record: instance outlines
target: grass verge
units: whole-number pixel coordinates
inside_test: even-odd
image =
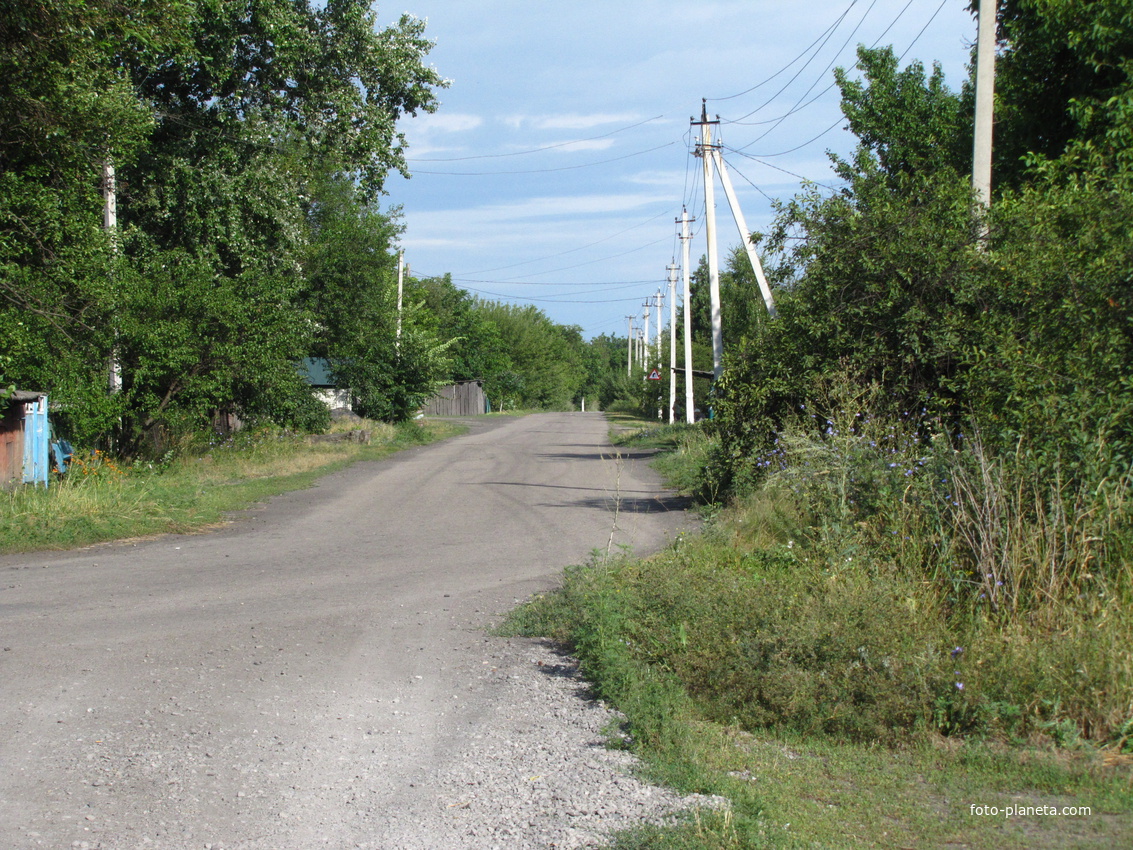
[[[652,449],[658,452],[651,465],[663,476],[667,486],[685,495],[697,497],[705,502],[711,502],[716,494],[705,489],[704,469],[709,460],[712,443],[700,423],[690,424],[685,423],[663,424],[628,413],[607,413],[607,419],[610,423],[610,441],[617,447]]]
[[[773,471],[764,485],[712,517],[705,534],[684,538],[649,560],[603,559],[566,571],[561,590],[533,599],[512,613],[503,631],[556,639],[575,651],[599,696],[625,713],[629,743],[643,758],[651,775],[682,790],[724,795],[732,802],[728,812],[703,812],[665,829],[646,828],[617,837],[621,848],[872,847],[983,847],[1032,848],[1133,846],[1133,708],[1130,669],[1133,623],[1123,569],[1111,570],[1103,588],[1058,576],[1033,594],[1022,579],[1024,530],[1010,530],[998,551],[1004,571],[945,569],[937,565],[965,557],[949,531],[974,513],[950,484],[965,456],[934,453],[886,425],[886,431],[838,439],[837,426],[821,442],[786,432],[774,455],[762,461]],[[644,425],[613,435],[617,443],[670,449],[671,477],[695,482],[713,447],[702,433]],[[988,606],[993,593],[1009,591],[1018,604]],[[1062,544],[1056,563],[1072,567],[1073,546]],[[1093,555],[1091,575],[1101,574],[1101,557]]]
[[[567,571],[562,589],[534,598],[511,613],[502,633],[552,637],[573,649],[600,697],[624,713],[628,735],[611,736],[612,745],[632,747],[644,760],[649,777],[683,791],[722,795],[732,802],[728,812],[704,811],[666,828],[643,828],[617,837],[615,848],[966,847],[1040,848],[1133,846],[1133,756],[1083,745],[1060,747],[1054,742],[1007,742],[986,738],[950,738],[925,730],[901,740],[853,739],[816,728],[797,730],[776,722],[748,731],[753,719],[738,716],[759,705],[742,688],[743,669],[726,676],[714,657],[744,643],[744,633],[721,607],[745,608],[738,571],[757,576],[750,564],[737,563],[733,548],[712,536],[687,540],[648,560],[599,561]],[[837,703],[805,705],[785,668],[776,674],[783,693],[793,693],[809,724],[839,712]],[[789,592],[776,594],[774,604],[790,607]]]
[[[14,553],[44,549],[66,549],[107,541],[204,530],[223,521],[226,514],[287,491],[311,486],[318,478],[360,460],[377,460],[403,449],[459,434],[460,425],[430,421],[392,426],[367,422],[372,437],[369,445],[353,442],[309,443],[302,437],[269,430],[242,432],[228,439],[187,451],[183,456],[162,464],[140,464],[124,467],[98,452],[76,458],[70,473],[47,488],[24,488],[0,495],[0,553]]]

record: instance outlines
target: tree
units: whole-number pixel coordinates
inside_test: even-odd
[[[1098,0],[1086,4],[1055,0],[998,0],[1000,56],[997,60],[997,80],[995,175],[999,186],[1020,187],[1033,169],[1051,169],[1064,174],[1118,180],[1127,188],[1133,167],[1133,16],[1127,0]]]
[[[48,390],[70,411],[64,423],[80,441],[95,440],[120,422],[135,436],[163,422],[200,426],[213,408],[235,408],[247,415],[300,425],[310,411],[309,393],[296,376],[295,365],[334,318],[316,314],[331,301],[307,292],[312,198],[333,174],[359,205],[375,204],[389,169],[406,170],[398,117],[436,107],[435,89],[444,83],[423,61],[430,45],[423,37],[423,23],[408,17],[381,31],[366,0],[163,0],[151,3],[98,1],[8,2],[0,26],[0,165],[0,292],[6,295],[0,342],[13,356],[11,378]],[[109,158],[118,169],[121,234],[113,241],[99,229],[101,165]],[[411,327],[405,350],[418,353],[406,380],[418,381],[434,344]],[[123,366],[123,391],[112,398],[105,392],[110,352]]]
[[[478,308],[498,330],[507,364],[503,370],[485,378],[485,388],[496,409],[522,407],[552,410],[572,409],[579,401],[585,381],[581,352],[584,345],[579,327],[555,325],[542,311],[531,305],[519,306],[487,301],[477,301]]]
[[[108,358],[113,342],[115,260],[110,240],[100,227],[102,170],[105,162],[125,163],[138,155],[153,124],[151,109],[135,95],[120,57],[125,54],[150,56],[177,52],[186,42],[183,24],[186,4],[180,1],[100,0],[9,0],[0,15],[0,296],[0,349],[10,354],[9,379],[22,385],[47,390],[85,441],[107,431],[123,412],[123,399],[107,397]]]
[[[365,409],[387,418],[405,415],[423,389],[406,390],[406,399],[391,401],[397,385],[389,385],[394,305],[388,302],[389,225],[371,208],[389,168],[404,169],[401,138],[394,126],[401,113],[436,107],[432,89],[442,81],[420,61],[430,45],[421,38],[423,24],[405,16],[396,27],[377,32],[367,2],[338,0],[320,8],[279,0],[197,4],[193,50],[160,63],[135,65],[133,80],[160,115],[151,142],[136,166],[126,172],[125,221],[137,237],[127,250],[192,257],[196,266],[210,269],[214,297],[197,301],[205,305],[252,304],[253,309],[191,315],[199,344],[196,357],[181,363],[182,374],[209,375],[211,403],[269,415],[300,403],[270,401],[301,390],[287,365],[318,347],[334,356],[337,370],[351,379]],[[405,373],[407,380],[430,384],[432,342],[407,331],[405,346],[425,358]],[[185,382],[166,369],[163,387],[150,392],[164,399],[182,393]],[[256,340],[251,352],[229,340]],[[351,227],[358,242],[341,237]]]
[[[780,282],[777,321],[748,317],[746,343],[733,349],[724,378],[716,386],[725,483],[758,472],[751,465],[772,441],[775,433],[834,371],[880,387],[889,412],[904,413],[929,407],[947,414],[955,412],[954,379],[963,367],[963,347],[971,341],[970,317],[981,309],[980,276],[972,274],[977,233],[967,176],[957,171],[954,154],[941,154],[943,132],[959,132],[958,97],[945,87],[938,71],[929,79],[917,63],[898,73],[891,50],[858,50],[864,82],[855,82],[842,70],[836,75],[844,91],[844,109],[861,141],[851,160],[834,159],[836,168],[848,185],[829,197],[813,187],[783,206],[772,232],[766,240],[772,276]],[[742,284],[742,275],[733,270],[733,285]],[[789,239],[802,232],[804,240]]]
[[[1017,65],[1003,91],[1005,147],[1017,150],[1029,168],[1016,170],[991,209],[989,241],[979,241],[966,174],[958,169],[958,148],[939,135],[948,129],[967,144],[967,122],[957,118],[958,97],[915,67],[898,72],[886,51],[859,51],[866,82],[857,84],[840,72],[848,118],[862,141],[851,159],[835,161],[847,187],[829,197],[810,189],[783,206],[767,242],[780,281],[779,320],[755,325],[752,341],[730,360],[719,389],[721,451],[716,468],[722,484],[736,486],[760,474],[755,459],[770,446],[777,429],[811,402],[819,387],[836,380],[880,387],[879,412],[916,418],[934,413],[949,434],[976,428],[987,451],[1012,458],[1043,491],[1052,480],[1074,492],[1097,494],[1128,479],[1133,463],[1133,389],[1126,372],[1133,353],[1133,322],[1126,293],[1133,278],[1133,243],[1128,228],[1129,122],[1122,119],[1127,65],[1113,54],[1129,29],[1113,30],[1120,4],[1086,5],[1018,0],[1003,30],[1020,38],[1006,49]],[[1093,68],[1071,67],[1075,96],[1060,107],[1074,120],[1050,136],[1033,136],[1028,117],[1047,115],[1067,92],[1057,87],[1043,100],[1013,73],[1066,50]],[[1041,32],[1057,41],[1027,56],[1027,44]]]
[[[937,63],[928,77],[921,62],[914,62],[903,69],[898,69],[898,59],[890,47],[871,49],[859,45],[856,66],[863,76],[855,79],[843,68],[835,69],[835,78],[842,95],[842,109],[850,129],[859,140],[859,152],[868,152],[876,162],[881,173],[892,176],[949,171],[962,174],[971,171],[972,106],[946,86],[941,66]],[[851,179],[855,170],[852,164],[835,159],[837,170],[844,179]]]
[[[450,342],[447,352],[451,362],[450,380],[455,381],[475,380],[495,377],[509,368],[509,362],[499,330],[473,296],[453,285],[450,274],[440,277],[426,278],[413,282],[422,297],[436,336]]]

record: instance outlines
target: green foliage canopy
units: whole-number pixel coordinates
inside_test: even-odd
[[[11,355],[10,379],[49,391],[63,413],[63,426],[82,443],[104,438],[116,430],[126,446],[160,424],[199,427],[216,408],[290,424],[310,423],[310,394],[298,377],[294,363],[332,340],[356,363],[358,350],[390,360],[389,303],[369,338],[349,344],[341,307],[348,287],[328,283],[336,275],[361,281],[362,300],[376,310],[389,276],[375,275],[373,258],[352,254],[358,270],[326,270],[316,195],[337,178],[342,206],[363,209],[367,250],[387,255],[395,229],[374,207],[389,169],[405,172],[404,139],[395,127],[400,116],[436,107],[435,90],[445,82],[423,62],[429,48],[421,22],[408,16],[382,30],[366,0],[332,0],[324,4],[283,0],[181,0],[101,2],[11,0],[0,19],[0,245],[0,346]],[[99,227],[101,171],[107,161],[118,169],[119,232],[114,239]],[[436,340],[419,334],[411,322],[404,347],[421,355],[410,372],[428,385],[437,378]],[[122,393],[106,393],[111,355],[123,371]],[[385,406],[391,416],[405,415],[406,401]],[[390,393],[405,390],[396,374]]]

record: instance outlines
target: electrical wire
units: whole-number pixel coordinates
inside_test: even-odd
[[[450,278],[453,282],[486,284],[491,285],[520,286],[599,286],[608,289],[620,289],[655,283],[655,279],[649,279],[630,281],[610,281],[606,282],[598,281],[548,282],[497,280],[490,280],[463,278]]]
[[[903,60],[905,56],[912,48],[939,14],[949,0],[943,0],[933,14],[918,33],[916,37],[910,43],[898,58],[899,62]]]
[[[803,96],[805,98],[817,83],[821,79],[822,79],[853,37],[873,8],[876,4],[877,0],[873,0],[862,17],[842,45],[836,52],[826,67]],[[762,104],[746,114],[735,120],[727,123],[743,123],[743,120],[753,115],[773,102],[810,66],[814,59],[812,59],[805,64],[778,91]],[[820,50],[833,35],[836,30],[832,28],[819,48]],[[796,108],[782,117],[784,118],[796,111],[798,107],[796,103]],[[851,10],[847,9],[843,17]],[[838,22],[840,25],[841,17]],[[817,51],[816,54],[814,58],[817,58]]]
[[[786,118],[809,105],[819,99],[825,91],[829,90],[829,86],[816,98],[808,102],[805,106],[801,106],[802,102],[813,90],[825,76],[854,36],[876,4],[877,0],[873,0],[862,17],[839,49],[821,73],[807,89],[791,110],[772,123],[770,127],[750,142],[747,147],[761,140],[780,126]],[[753,112],[741,117],[748,118]]]
[[[567,304],[571,303],[588,304],[624,303],[632,301],[639,301],[637,297],[614,299],[561,299],[550,296],[523,296],[482,290],[469,287],[464,287],[467,291],[499,298],[511,299],[516,301]]]
[[[761,188],[752,181],[742,172],[733,165],[731,165],[730,169],[742,178],[753,188],[767,200],[773,204],[775,203],[775,199],[770,196]]]
[[[761,158],[768,158],[790,154],[808,146],[829,133],[845,120],[844,116],[839,118],[824,130],[807,141],[786,150],[773,153],[756,154],[751,156]],[[898,61],[902,60],[917,42],[946,5],[949,0],[943,0],[914,38],[900,55]],[[909,1],[898,16],[874,43],[874,47],[910,5],[913,0]],[[732,149],[736,152],[741,153],[757,141],[768,134],[764,133],[742,148]],[[825,90],[828,91],[837,84],[833,83]]]
[[[736,94],[723,97],[711,98],[705,100],[716,102],[734,99],[750,93],[760,88],[770,82],[788,69],[807,54],[820,40],[824,44],[859,0],[851,0],[850,4],[827,30],[822,33],[806,48],[797,56],[773,74],[749,88]]]
[[[804,176],[789,170],[761,160],[757,157],[740,150],[727,146],[721,144],[721,150],[737,154],[752,161],[796,178],[802,181],[806,182],[837,192],[837,188]]]
[[[771,123],[781,122],[785,118],[802,111],[817,101],[821,99],[830,91],[837,86],[837,82],[835,81],[822,90],[810,100],[800,105],[798,103],[789,111],[780,116],[773,118],[750,122],[742,120],[757,112],[758,109],[738,119],[722,119],[722,123],[734,124],[738,124],[746,126],[759,126]],[[907,0],[906,4],[897,15],[874,41],[871,45],[871,48],[875,47],[896,24],[912,4],[915,0]],[[832,60],[820,77],[825,75],[834,60]],[[845,42],[836,55],[835,59],[840,55],[845,46]],[[755,141],[759,141],[758,137]]]
[[[544,272],[535,273],[538,275],[547,274],[579,268],[584,266],[619,258],[654,246],[665,241],[663,238],[638,247],[627,250],[614,255],[599,258],[574,265],[555,269],[551,269]],[[508,283],[512,282],[506,279],[498,282],[503,283]]]

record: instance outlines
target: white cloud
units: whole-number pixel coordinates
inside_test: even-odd
[[[508,203],[488,204],[466,208],[419,212],[411,215],[415,231],[419,233],[451,232],[451,227],[458,224],[466,228],[469,222],[496,225],[513,222],[526,222],[534,217],[545,218],[549,217],[592,216],[622,213],[656,204],[670,204],[672,200],[667,194],[624,193],[608,194],[593,194],[531,197]]]
[[[614,140],[609,138],[605,139],[578,140],[558,144],[552,147],[548,145],[554,152],[563,153],[569,153],[583,151],[598,151],[610,149],[614,144]]]
[[[514,129],[528,128],[536,130],[563,130],[586,131],[614,124],[631,125],[645,120],[646,116],[639,113],[613,113],[603,112],[589,114],[571,113],[544,115],[515,115],[504,118],[502,123]]]
[[[452,133],[467,132],[481,127],[484,122],[480,116],[466,113],[450,113],[438,112],[436,113],[424,113],[408,120],[406,128],[415,134],[422,133]]]
[[[642,120],[644,116],[626,113],[619,114],[609,113],[597,113],[588,115],[580,114],[567,114],[533,119],[533,125],[538,129],[554,129],[587,130],[611,124],[631,124]]]
[[[664,187],[670,191],[679,190],[686,180],[686,169],[675,170],[650,170],[638,172],[622,178],[624,182],[634,185]]]

